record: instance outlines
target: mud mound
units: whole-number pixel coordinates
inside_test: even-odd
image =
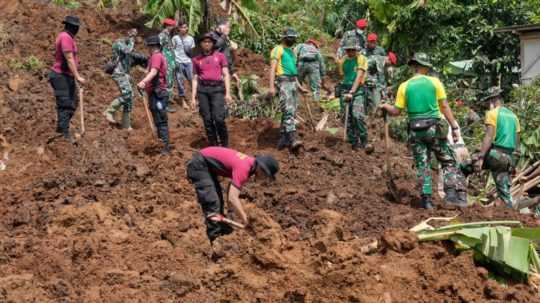
[[[46,79],[46,70],[27,72],[0,67],[0,131],[12,145],[7,171],[0,172],[0,302],[386,302],[540,302],[532,286],[518,284],[504,287],[487,278],[487,271],[475,265],[470,253],[457,253],[438,243],[419,243],[404,231],[430,216],[459,216],[459,220],[518,219],[531,226],[537,224],[533,217],[520,215],[510,210],[493,208],[443,209],[428,211],[415,208],[414,177],[406,147],[396,146],[393,157],[394,167],[404,204],[389,203],[382,173],[384,152],[379,129],[375,127],[370,134],[375,146],[374,153],[354,152],[337,137],[324,133],[312,133],[306,124],[301,124],[299,133],[306,145],[304,154],[294,155],[274,150],[279,132],[275,121],[229,121],[232,147],[253,154],[272,154],[280,161],[281,171],[275,184],[248,184],[242,195],[253,223],[249,229],[239,230],[225,238],[226,256],[215,263],[210,260],[210,250],[201,213],[191,186],[185,177],[185,164],[194,150],[206,145],[200,117],[181,111],[170,116],[171,137],[175,146],[171,156],[159,156],[158,146],[150,134],[140,102],[135,104],[134,132],[128,133],[108,125],[101,116],[103,109],[117,93],[114,83],[100,71],[102,61],[111,53],[105,40],[120,36],[119,30],[140,24],[141,16],[132,10],[98,13],[86,6],[74,11],[63,10],[42,1],[3,1],[13,48],[0,54],[0,59],[21,58],[33,55],[50,65],[53,50],[52,43],[65,13],[79,14],[87,26],[81,30],[79,40],[83,74],[91,81],[86,87],[87,131],[75,147],[59,139],[52,140],[55,117],[53,96]],[[253,63],[249,52],[239,68],[250,73],[266,69],[261,56]],[[77,132],[79,126],[77,117],[72,125]]]

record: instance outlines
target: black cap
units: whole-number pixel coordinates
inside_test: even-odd
[[[205,40],[208,39],[209,39],[215,44],[217,40],[214,34],[212,33],[207,33],[199,37],[198,42],[200,43]]]
[[[75,26],[80,26],[80,21],[79,17],[75,16],[66,16],[63,22],[61,23],[65,24],[69,24]]]
[[[150,36],[145,39],[145,44],[148,46],[159,46],[160,44],[160,40],[158,35],[152,35],[154,36]]]
[[[255,160],[258,167],[259,167],[270,177],[274,180],[275,180],[275,175],[279,170],[279,165],[277,161],[271,156],[267,155],[262,155],[258,156],[255,156]]]

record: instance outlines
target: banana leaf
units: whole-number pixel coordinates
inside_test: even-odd
[[[519,227],[513,228],[507,225],[521,225],[520,221],[494,221],[490,222],[476,222],[464,224],[455,224],[433,229],[427,228],[416,232],[420,241],[428,241],[449,240],[455,243],[456,247],[460,249],[472,249],[477,254],[502,268],[502,271],[507,273],[516,272],[528,276],[531,268],[540,273],[540,259],[536,250],[536,245],[532,242],[540,240],[540,228],[525,228]]]

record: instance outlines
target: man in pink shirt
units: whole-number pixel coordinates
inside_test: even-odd
[[[79,62],[78,55],[78,49],[74,39],[80,27],[80,19],[75,16],[66,16],[63,22],[64,26],[64,30],[58,36],[55,43],[55,61],[49,74],[49,81],[53,89],[56,98],[57,120],[57,125],[56,132],[60,134],[72,143],[75,142],[70,133],[70,122],[77,108],[78,102],[78,95],[76,92],[76,81],[81,84],[85,84],[85,79],[81,77],[78,71],[78,66]]]
[[[161,154],[165,155],[170,153],[168,123],[167,110],[169,95],[167,77],[167,63],[165,58],[161,51],[161,48],[159,36],[155,35],[146,39],[145,43],[151,50],[151,55],[148,61],[148,74],[138,84],[138,88],[145,89],[149,99],[149,105],[157,131],[157,135],[162,141],[164,145]]]
[[[212,34],[204,34],[200,40],[200,45],[202,50],[202,54],[193,58],[193,66],[194,70],[192,82],[192,108],[195,108],[198,99],[199,111],[202,117],[207,135],[209,146],[219,146],[228,147],[228,133],[225,121],[227,114],[226,102],[229,105],[232,101],[230,90],[230,77],[227,60],[224,54],[215,50],[214,47],[216,40]]]
[[[221,251],[220,243],[213,242],[219,237],[231,233],[233,228],[223,221],[224,215],[224,205],[222,189],[218,180],[217,176],[221,176],[232,180],[228,190],[228,199],[237,214],[245,225],[249,225],[249,220],[245,212],[239,197],[241,189],[247,182],[251,176],[255,176],[255,180],[265,176],[275,180],[275,175],[279,170],[279,163],[271,156],[264,155],[252,157],[232,149],[221,147],[207,147],[195,153],[192,158],[187,164],[187,174],[188,178],[195,188],[198,201],[201,207],[205,217],[207,229],[207,234],[213,249],[214,257],[220,257]]]

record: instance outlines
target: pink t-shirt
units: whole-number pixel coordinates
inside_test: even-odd
[[[211,81],[223,81],[222,72],[222,68],[228,67],[228,63],[226,58],[224,54],[215,50],[211,55],[201,55],[197,56],[192,59],[193,62],[194,72],[198,76],[200,80]]]
[[[159,88],[163,90],[167,90],[167,82],[166,78],[167,74],[167,64],[166,60],[164,56],[161,52],[154,52],[151,56],[149,60],[148,67],[148,73],[154,68],[158,70],[158,76],[157,74],[159,84]],[[151,94],[155,87],[154,86],[155,78],[148,82],[146,86],[146,93]]]
[[[232,179],[232,183],[236,188],[241,189],[244,184],[246,183],[249,178],[250,174],[255,162],[254,158],[232,149],[221,147],[208,147],[201,150],[200,152],[206,159],[209,163],[209,167],[212,172],[220,176],[227,177]]]
[[[72,75],[67,64],[67,60],[63,57],[65,52],[72,52],[74,57],[76,66],[78,66],[79,62],[78,55],[78,50],[74,39],[69,33],[65,32],[61,32],[58,36],[55,43],[56,50],[55,51],[55,61],[52,67],[52,70],[58,73],[64,73],[62,74]]]

